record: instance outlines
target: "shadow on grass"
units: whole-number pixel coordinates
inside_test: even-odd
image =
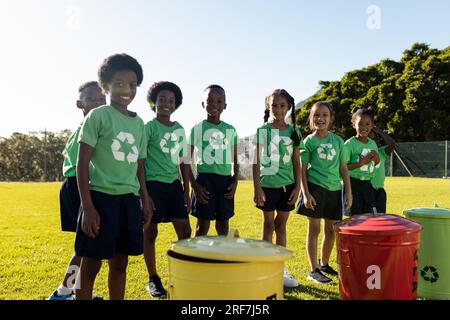
[[[303,300],[298,298],[298,294],[307,294],[314,297],[315,299],[322,300],[339,300],[339,293],[327,290],[314,286],[306,286],[300,283],[299,286],[295,288],[284,288],[284,295],[286,300]],[[327,286],[330,288],[338,284],[331,284]]]

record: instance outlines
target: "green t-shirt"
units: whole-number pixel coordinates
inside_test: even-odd
[[[368,138],[368,142],[365,144],[360,141],[355,137],[352,137],[345,142],[345,162],[349,164],[359,163],[359,156],[366,156],[369,152],[374,151],[378,152],[378,148],[376,144],[372,139]],[[375,164],[373,160],[371,162],[363,166],[349,171],[350,177],[361,180],[370,180],[374,177]]]
[[[63,168],[63,176],[68,177],[76,177],[76,169],[78,153],[79,146],[78,141],[79,136],[81,128],[81,124],[74,133],[72,133],[68,139],[63,152],[64,157]]]
[[[289,126],[285,129],[281,131],[277,129],[273,128],[271,124],[266,124],[257,129],[257,132],[253,139],[253,143],[262,146],[262,153],[260,159],[260,167],[261,173],[260,177],[261,181],[261,186],[267,188],[278,188],[295,183],[294,169],[292,160],[293,156],[294,148],[299,148],[299,145],[294,145],[291,137],[294,130],[293,126]],[[300,133],[297,129],[297,132],[300,138]]]
[[[185,132],[182,126],[176,121],[173,126],[169,127],[161,123],[155,118],[147,123],[145,126],[147,141],[147,158],[145,162],[146,181],[157,181],[167,183],[171,183],[178,179],[179,179],[179,158],[185,156],[187,153],[187,146]]]
[[[342,138],[333,133],[329,132],[326,138],[320,138],[313,134],[308,135],[302,142],[300,149],[302,162],[302,165],[307,165],[307,175],[308,181],[324,188],[330,191],[337,191],[342,189],[340,167],[341,163],[345,163],[345,159],[344,142]]]
[[[385,162],[388,157],[388,156],[385,150],[387,146],[383,146],[378,149],[378,153],[380,158],[380,163],[376,166],[375,167],[373,180],[372,178],[371,182],[373,188],[378,189],[384,188],[385,174]]]
[[[140,187],[137,175],[138,159],[145,159],[147,150],[144,123],[136,114],[132,117],[123,114],[110,105],[105,105],[92,110],[86,117],[82,126],[79,141],[84,143],[94,148],[89,168],[90,190],[97,191],[113,195],[118,195],[131,193],[138,195]]]
[[[231,175],[233,159],[233,147],[239,143],[239,139],[236,131],[234,127],[222,121],[221,121],[219,125],[215,125],[205,120],[193,127],[190,134],[189,141],[190,145],[195,146],[196,152],[196,158],[197,172],[202,173],[213,173],[225,176]]]

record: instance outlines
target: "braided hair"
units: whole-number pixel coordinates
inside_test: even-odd
[[[270,115],[270,100],[272,97],[279,96],[286,98],[291,110],[291,115],[292,124],[294,128],[294,130],[291,136],[292,141],[293,140],[294,144],[299,145],[301,140],[299,135],[296,129],[295,108],[295,100],[286,90],[282,89],[277,89],[273,91],[271,95],[267,96],[265,99],[265,104],[264,123],[267,123],[268,120]]]

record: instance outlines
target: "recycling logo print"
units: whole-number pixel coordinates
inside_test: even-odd
[[[113,155],[116,160],[124,162],[126,158],[129,164],[137,162],[139,154],[138,148],[134,145],[135,141],[134,136],[130,133],[124,132],[120,132],[113,141],[111,148]],[[120,151],[126,142],[129,146],[130,151],[126,156],[124,151]]]
[[[332,144],[321,144],[319,148],[317,150],[320,159],[329,160],[327,161],[332,161],[336,155],[336,151],[333,147],[332,149]]]
[[[218,131],[214,131],[211,135],[209,139],[209,143],[215,151],[216,150],[226,150],[228,146],[229,142],[228,140],[222,132]]]
[[[177,152],[180,146],[178,142],[178,136],[174,133],[167,132],[161,140],[160,143],[161,150],[168,155],[169,153],[173,155]],[[173,146],[169,149],[169,142],[171,142]]]
[[[421,271],[420,273],[423,280],[432,283],[437,282],[439,278],[439,275],[436,268],[432,266],[425,266]]]
[[[286,148],[286,152],[283,157],[283,163],[286,164],[290,162],[293,152],[292,140],[288,137],[281,137],[277,135],[273,137],[273,138],[270,145],[270,160],[274,162],[279,162],[280,160],[279,148],[280,142],[284,142],[283,143]]]

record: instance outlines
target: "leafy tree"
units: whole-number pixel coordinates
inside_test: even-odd
[[[351,110],[356,106],[373,106],[377,108],[375,120],[378,126],[388,130],[394,136],[397,141],[425,141],[450,139],[450,46],[442,50],[430,48],[427,44],[416,43],[409,49],[404,51],[402,58],[399,62],[388,59],[382,60],[377,64],[358,70],[350,71],[339,81],[320,81],[321,90],[308,99],[296,116],[297,122],[305,136],[309,133],[307,119],[312,105],[319,100],[326,100],[335,107],[336,117],[333,130],[346,139],[355,134],[351,124]]]

